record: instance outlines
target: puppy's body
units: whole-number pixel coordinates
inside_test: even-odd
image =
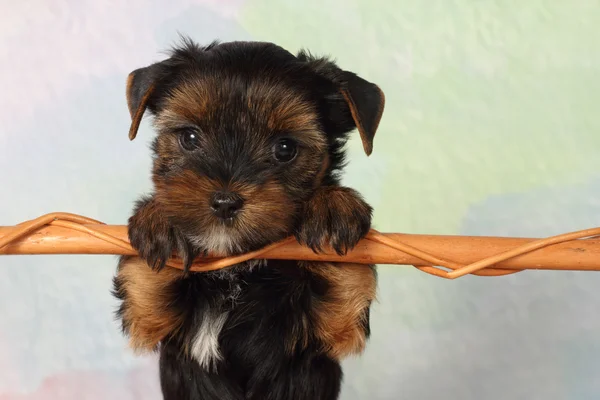
[[[337,399],[342,373],[338,361],[345,355],[362,351],[368,334],[368,307],[375,294],[374,271],[361,265],[302,264],[292,261],[269,261],[266,266],[254,269],[239,266],[226,277],[213,273],[198,273],[183,277],[182,273],[163,270],[148,284],[148,266],[135,257],[121,262],[118,281],[120,293],[126,293],[124,315],[134,346],[148,349],[161,343],[160,371],[165,399]],[[145,305],[131,294],[148,291],[153,298]],[[168,312],[156,319],[149,317],[157,308],[168,307]],[[171,328],[164,338],[163,325]]]
[[[161,385],[165,399],[210,399],[337,400],[342,376],[339,362],[345,356],[362,352],[369,334],[369,307],[375,296],[375,269],[361,265],[280,261],[248,262],[221,271],[195,274],[163,267],[173,252],[177,252],[188,266],[197,254],[232,255],[250,251],[292,235],[316,251],[330,247],[342,254],[353,247],[370,229],[371,209],[354,190],[338,186],[338,176],[343,160],[342,147],[349,131],[358,126],[367,154],[371,151],[373,137],[383,110],[383,96],[378,87],[324,59],[315,59],[301,52],[297,57],[270,43],[217,43],[204,48],[188,42],[167,60],[133,72],[128,83],[128,102],[133,121],[130,137],[134,137],[145,108],[154,113],[158,136],[154,144],[153,194],[139,201],[129,224],[130,240],[141,256],[122,258],[115,281],[115,293],[122,302],[118,313],[134,350],[160,350]]]

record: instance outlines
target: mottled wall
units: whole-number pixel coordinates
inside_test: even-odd
[[[52,211],[71,211],[112,223],[125,223],[135,197],[149,188],[149,122],[144,123],[137,142],[127,141],[128,119],[124,96],[124,81],[128,71],[159,59],[180,31],[206,43],[214,39],[272,40],[293,51],[303,47],[336,57],[340,64],[380,84],[387,94],[387,108],[371,159],[363,156],[359,140],[350,142],[351,161],[345,183],[359,189],[376,208],[376,226],[379,230],[417,233],[543,236],[600,224],[600,115],[597,111],[600,86],[600,4],[594,1],[352,0],[242,1],[195,0],[149,1],[38,0],[5,2],[0,5],[0,225],[8,225]],[[466,277],[456,281],[439,280],[407,267],[380,267],[380,300],[372,312],[373,338],[365,356],[346,362],[346,378],[342,399],[598,399],[600,274],[528,272],[501,278]],[[135,358],[127,349],[112,316],[115,304],[108,291],[117,258],[108,256],[0,257],[0,400],[159,399],[155,358]]]

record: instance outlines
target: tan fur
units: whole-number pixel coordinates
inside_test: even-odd
[[[376,280],[375,271],[370,267],[358,264],[342,263],[307,263],[303,266],[313,273],[324,278],[330,285],[324,298],[314,306],[315,316],[315,333],[325,346],[325,351],[333,358],[338,360],[352,354],[359,354],[364,350],[367,340],[364,328],[367,309],[375,299],[376,289]]]
[[[262,107],[261,113],[267,116],[267,127],[272,130],[277,131],[296,131],[300,130],[313,131],[318,131],[317,120],[317,114],[311,105],[300,98],[293,92],[285,91],[281,93],[270,102],[263,102],[259,103]],[[256,91],[259,93],[265,88],[257,85]]]
[[[205,80],[197,79],[196,80],[185,82],[175,88],[167,99],[163,111],[159,114],[157,122],[160,124],[170,126],[176,125],[184,119],[191,123],[203,119],[211,110],[210,105],[216,88]]]
[[[205,221],[210,221],[216,218],[210,213],[207,204],[212,193],[225,188],[237,193],[246,200],[244,208],[236,221],[238,230],[233,228],[232,232],[239,231],[259,235],[262,230],[266,229],[272,232],[283,232],[288,231],[292,221],[294,203],[282,186],[273,181],[269,181],[259,186],[234,182],[226,185],[187,170],[174,177],[166,184],[162,182],[157,182],[156,198],[162,205],[164,211],[171,215],[185,216],[189,214],[191,218],[201,218]],[[268,219],[263,218],[270,215]]]
[[[269,181],[260,186],[247,185],[240,187],[233,185],[233,190],[238,192],[246,199],[246,203],[238,221],[238,226],[242,232],[253,232],[258,236],[264,230],[281,234],[287,231],[292,224],[292,217],[296,211],[294,208],[295,204],[281,185],[273,181]],[[270,217],[265,219],[265,215]]]
[[[133,84],[133,82],[135,74],[133,72],[128,75],[126,82],[126,99],[130,116],[133,119],[137,111],[137,110],[133,108],[132,99],[131,100],[131,95]]]
[[[313,106],[288,88],[274,82],[252,81],[247,89],[246,98],[248,110],[261,120],[266,121],[266,127],[271,131],[285,132],[292,131],[319,132],[317,113]],[[171,92],[165,103],[164,108],[156,120],[156,125],[164,129],[171,129],[181,125],[185,122],[194,123],[206,118],[210,118],[219,107],[228,107],[231,94],[231,91],[223,87],[224,82],[216,82],[207,77],[192,81],[184,82]],[[322,141],[321,135],[311,135],[310,140]],[[245,117],[241,113],[238,118]]]
[[[167,335],[177,331],[183,322],[183,316],[175,314],[169,307],[165,291],[168,286],[181,277],[182,271],[172,268],[165,268],[159,272],[152,271],[145,262],[135,256],[121,263],[116,277],[122,284],[122,288],[127,294],[123,315],[124,323],[129,326],[130,347],[139,352],[152,351]]]
[[[247,109],[237,113],[234,118],[239,119],[244,126],[255,120],[264,125],[255,130],[255,141],[246,145],[269,149],[273,134],[291,135],[303,149],[295,162],[302,175],[308,177],[319,175],[317,180],[321,181],[326,172],[328,160],[322,160],[327,146],[325,136],[320,129],[317,112],[312,104],[284,85],[275,81],[271,82],[267,78],[250,82],[243,98],[246,103]],[[228,86],[231,82],[218,82],[209,76],[183,82],[170,92],[154,122],[155,126],[160,133],[157,143],[157,151],[161,159],[155,163],[154,170],[168,168],[182,160],[182,154],[175,131],[184,127],[195,126],[203,127],[207,130],[199,136],[203,147],[211,149],[216,140],[214,135],[219,129],[211,130],[208,126],[219,126],[221,116],[228,114],[241,98],[235,95],[236,91]],[[175,177],[179,182],[174,184],[198,190],[192,183],[193,177]],[[206,185],[201,184],[198,192],[191,192],[194,198],[199,198]],[[183,194],[179,198],[183,199],[190,197]],[[214,190],[218,190],[217,184],[212,185]],[[216,182],[222,186],[228,182]],[[190,182],[181,185],[183,180]]]
[[[184,215],[190,214],[191,216],[204,217],[209,217],[209,215],[197,215],[199,209],[207,207],[209,200],[211,194],[224,186],[220,183],[207,177],[199,175],[190,170],[185,170],[178,174],[173,176],[168,182],[160,181],[156,181],[156,199],[162,204],[163,211],[167,210],[169,214]]]
[[[154,89],[154,85],[151,85],[148,89],[142,98],[138,107],[132,117],[132,121],[129,132],[129,139],[134,140],[136,136],[144,114],[148,103],[153,93]],[[131,87],[131,79],[128,84],[128,94]],[[130,107],[131,107],[131,101],[128,97],[128,103]],[[132,109],[130,108],[130,114]]]

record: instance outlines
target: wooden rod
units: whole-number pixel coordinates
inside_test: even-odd
[[[46,225],[25,236],[12,241],[0,250],[0,254],[8,255],[29,254],[110,254],[135,255],[136,251],[101,239],[84,232],[57,225]],[[418,235],[409,234],[387,233],[385,237],[429,253],[443,255],[444,259],[458,264],[467,265],[537,240],[530,238],[477,237],[469,236]],[[600,270],[600,239],[582,239],[552,245],[501,262],[493,267],[511,270],[534,269],[551,270],[582,270],[587,271]],[[368,239],[363,239],[352,252],[342,257],[333,253],[317,254],[293,241],[262,253],[260,258],[271,259],[289,259],[314,261],[349,262],[368,264],[390,264],[427,266],[433,264],[414,256]],[[127,227],[122,225],[84,224],[82,226],[127,242]],[[0,241],[13,231],[15,227],[0,227]]]

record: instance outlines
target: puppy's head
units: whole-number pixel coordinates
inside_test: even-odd
[[[145,110],[154,115],[154,124],[158,134],[153,144],[154,157],[153,178],[156,198],[166,216],[199,248],[222,256],[249,251],[291,235],[301,216],[302,205],[319,186],[336,184],[343,161],[342,147],[349,132],[358,127],[366,154],[371,154],[374,135],[383,111],[384,95],[378,87],[322,58],[315,58],[303,52],[296,56],[271,43],[249,42],[214,43],[203,48],[186,39],[182,46],[174,49],[168,59],[134,71],[128,77],[127,98],[132,120],[130,139],[134,139]]]

